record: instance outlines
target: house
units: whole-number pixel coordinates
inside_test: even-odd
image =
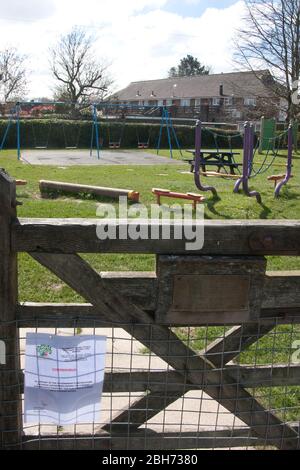
[[[173,117],[187,117],[198,118],[203,121],[234,122],[249,119],[259,119],[263,114],[267,117],[275,117],[280,120],[284,120],[285,116],[282,110],[283,104],[271,87],[275,83],[269,71],[264,70],[255,72],[244,72],[226,73],[198,76],[182,77],[153,80],[132,82],[124,89],[114,94],[110,100],[120,104],[156,107],[163,106],[169,106]]]

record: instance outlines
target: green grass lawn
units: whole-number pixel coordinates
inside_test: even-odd
[[[188,174],[189,166],[180,160],[179,151],[174,151],[174,158],[178,159],[178,165],[142,166],[96,166],[59,168],[52,166],[33,166],[17,161],[15,151],[5,151],[0,154],[0,166],[5,169],[14,177],[28,180],[28,186],[18,188],[18,199],[23,205],[17,209],[19,217],[56,218],[94,218],[100,200],[61,197],[54,200],[41,199],[37,183],[41,179],[45,179],[95,185],[121,187],[140,191],[141,201],[148,207],[156,201],[150,190],[154,187],[170,189],[182,192],[196,192],[192,175]],[[284,168],[274,168],[266,174],[251,180],[251,188],[261,192],[263,201],[261,205],[241,193],[237,195],[233,194],[234,181],[217,178],[204,179],[205,183],[215,185],[220,196],[220,200],[214,200],[209,192],[205,205],[205,218],[213,219],[300,219],[300,156],[294,159],[293,178],[283,190],[280,199],[274,200],[273,184],[267,181],[267,176],[276,173],[284,173]],[[19,301],[44,302],[68,302],[81,301],[80,297],[27,255],[23,254],[19,256]],[[290,346],[294,340],[300,338],[300,328],[286,326],[277,328],[275,336],[272,332],[240,356],[240,363],[263,364],[280,362],[289,363],[293,351]],[[155,256],[127,255],[103,255],[93,254],[84,256],[96,270],[103,271],[151,271],[155,269]],[[289,420],[299,419],[300,395],[299,387],[285,387],[273,389],[260,389],[256,390],[267,406],[275,408],[280,415]],[[202,349],[207,341],[224,334],[224,328],[192,329],[194,337],[193,346],[197,349]],[[300,258],[270,257],[268,263],[268,270],[300,270]],[[183,339],[187,339],[186,332],[178,330]],[[160,151],[161,156],[168,157],[169,151]],[[288,411],[284,417],[282,409],[287,407]],[[285,163],[285,157],[279,157],[280,162]],[[191,155],[184,152],[183,158],[187,158]]]

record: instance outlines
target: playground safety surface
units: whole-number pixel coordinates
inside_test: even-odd
[[[98,160],[96,151],[91,158],[88,150],[24,150],[22,153],[21,160],[32,165],[48,165],[61,166],[84,165],[162,165],[177,164],[181,162],[157,155],[141,151],[119,150],[104,150],[100,152],[100,159]]]

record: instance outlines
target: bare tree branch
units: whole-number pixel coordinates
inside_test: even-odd
[[[264,80],[263,76],[257,74],[257,69],[269,69],[272,78],[267,85],[279,98],[286,100],[288,119],[295,119],[299,113],[299,107],[293,102],[294,84],[300,77],[300,0],[245,0],[246,14],[242,26],[236,35],[235,46],[236,50],[235,59],[237,64],[254,72],[259,80]]]
[[[27,82],[25,64],[28,57],[19,54],[15,48],[10,47],[0,51],[0,72],[1,76],[0,85],[0,100],[6,103],[10,100],[18,100],[23,99],[27,91]]]
[[[108,93],[113,83],[108,71],[109,65],[97,61],[95,57],[95,53],[93,49],[93,38],[82,29],[76,26],[68,35],[62,36],[58,42],[50,51],[50,61],[52,73],[57,83],[55,90],[55,97],[60,100],[63,99],[71,102],[75,105],[85,105],[92,101],[102,100]]]

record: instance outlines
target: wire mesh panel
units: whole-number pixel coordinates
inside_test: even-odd
[[[149,324],[143,326],[149,335],[148,347],[136,339],[135,325],[107,324],[107,322],[95,321],[92,329],[77,327],[78,319],[74,318],[74,328],[60,328],[58,320],[48,319],[35,321],[35,328],[23,328],[22,320],[14,325],[20,332],[19,353],[21,370],[24,370],[26,333],[31,332],[65,336],[82,335],[105,335],[108,341],[105,368],[104,392],[101,401],[101,418],[99,422],[65,426],[23,424],[24,435],[19,445],[26,449],[86,448],[93,449],[209,449],[259,448],[263,449],[282,448],[299,446],[298,430],[300,411],[300,324],[287,325],[258,323],[230,328],[226,326],[184,327],[170,329],[170,338],[167,346],[169,354],[161,358],[153,352],[151,346],[160,343],[153,335],[153,329]],[[201,379],[198,383],[191,383],[187,371],[196,356],[203,359],[196,372]],[[176,356],[176,344],[184,344],[187,351],[192,351],[195,357],[188,355],[182,357],[179,348]],[[169,364],[181,360],[187,367],[175,368]],[[23,374],[16,385],[23,396]]]

